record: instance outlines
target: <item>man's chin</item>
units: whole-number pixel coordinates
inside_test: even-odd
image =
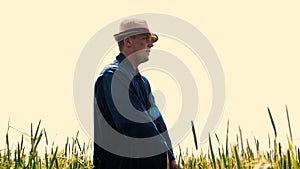
[[[144,63],[150,60],[148,59],[150,58],[147,58],[141,63]]]
[[[149,61],[149,57],[146,57],[142,60],[140,60],[140,63],[145,63],[145,62]]]

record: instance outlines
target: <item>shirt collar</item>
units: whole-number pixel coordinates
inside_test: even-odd
[[[120,53],[118,53],[120,54],[116,56],[116,60],[120,63],[126,58],[124,54]]]

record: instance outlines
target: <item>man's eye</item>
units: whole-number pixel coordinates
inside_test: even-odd
[[[143,39],[147,41],[150,40],[150,37],[144,37]]]

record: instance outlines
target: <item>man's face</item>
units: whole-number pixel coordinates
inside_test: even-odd
[[[134,53],[133,54],[137,63],[143,63],[149,60],[149,58],[150,48],[153,47],[153,44],[150,37],[150,34],[139,34],[141,35],[137,35],[133,38],[132,39],[133,45],[132,43],[132,48]]]

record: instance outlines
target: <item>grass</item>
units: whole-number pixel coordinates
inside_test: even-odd
[[[56,169],[60,168],[79,169],[84,169],[93,168],[92,159],[88,154],[92,149],[91,145],[80,144],[78,138],[78,132],[75,138],[74,136],[70,142],[68,137],[64,149],[60,149],[52,145],[49,149],[48,146],[48,141],[47,134],[45,129],[40,129],[41,120],[39,122],[34,132],[33,125],[31,123],[31,134],[29,135],[12,127],[13,126],[8,125],[8,130],[6,136],[6,145],[4,150],[0,150],[0,169],[4,168],[9,169],[13,168],[16,169],[22,168],[29,169]],[[21,139],[13,149],[11,146],[9,140],[9,129],[14,129],[22,133]],[[45,152],[44,154],[39,154],[38,147],[42,139],[44,139],[46,143]],[[28,150],[25,147],[24,140],[29,142],[30,146]]]
[[[271,143],[273,140],[273,148],[267,151],[260,151],[259,146],[259,141],[254,137],[255,147],[253,148],[250,147],[248,138],[245,145],[243,142],[242,131],[239,127],[239,135],[237,135],[237,143],[229,145],[228,141],[229,129],[229,120],[227,126],[226,140],[225,147],[225,151],[223,145],[216,148],[212,146],[212,138],[209,134],[209,151],[206,155],[202,152],[197,158],[192,155],[192,158],[188,156],[180,157],[184,163],[184,169],[200,169],[204,168],[213,169],[228,169],[234,168],[238,169],[251,168],[264,169],[268,168],[281,169],[295,169],[300,168],[300,149],[296,146],[293,145],[291,126],[287,106],[286,108],[286,112],[289,130],[289,136],[287,136],[287,142],[288,146],[287,150],[282,150],[282,143],[277,141],[277,132],[275,123],[273,119],[271,111],[269,108],[267,109],[271,123],[274,133],[274,138],[272,141],[269,135],[269,147],[271,147]],[[218,142],[220,141],[217,135],[215,135]],[[194,141],[197,134],[193,133],[194,137]],[[194,126],[192,124],[192,131],[194,132]]]
[[[297,146],[293,145],[293,140],[288,110],[286,106],[286,114],[289,130],[289,136],[287,136],[287,150],[282,150],[282,144],[277,139],[277,133],[276,126],[269,108],[267,110],[274,133],[274,137],[272,140],[269,134],[269,147],[273,146],[270,150],[262,151],[259,149],[260,141],[254,138],[255,147],[250,147],[249,141],[248,139],[244,142],[241,128],[239,126],[239,133],[236,135],[237,139],[236,143],[229,143],[229,120],[227,124],[226,140],[225,144],[221,144],[217,134],[215,134],[213,138],[209,133],[209,143],[208,152],[203,154],[202,150],[199,155],[190,154],[182,152],[179,145],[179,152],[178,163],[182,165],[186,169],[238,169],[251,168],[264,169],[268,168],[281,169],[293,169],[300,168],[300,150]],[[13,168],[17,169],[21,168],[36,169],[46,168],[47,169],[62,169],[67,168],[72,169],[89,168],[93,168],[92,160],[91,156],[92,148],[91,144],[80,144],[77,133],[75,137],[67,138],[65,147],[60,149],[52,144],[52,146],[48,146],[48,137],[45,129],[40,127],[41,121],[37,125],[34,130],[32,123],[30,129],[30,134],[27,134],[8,125],[8,130],[5,138],[6,140],[6,144],[4,149],[0,151],[0,169],[4,168],[9,169]],[[9,129],[13,129],[22,133],[21,139],[16,146],[11,146],[9,139]],[[199,149],[194,123],[191,122],[193,136],[196,149]],[[46,143],[45,152],[41,155],[38,150],[42,140]],[[214,147],[212,142],[214,138],[219,143],[219,147]],[[25,142],[29,143],[29,147],[25,149]]]

